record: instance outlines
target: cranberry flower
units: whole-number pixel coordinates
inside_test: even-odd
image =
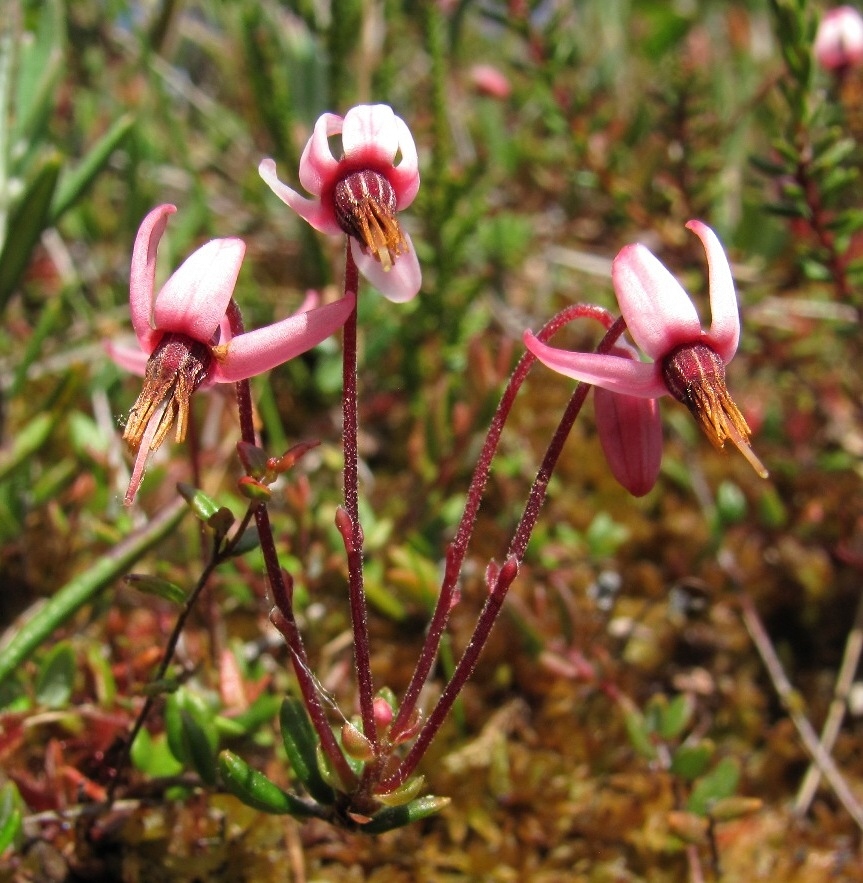
[[[813,47],[814,56],[820,65],[827,70],[841,72],[863,63],[863,16],[853,7],[845,5],[832,9],[825,14],[818,27]]]
[[[123,437],[137,456],[124,502],[130,506],[139,488],[150,452],[157,451],[175,422],[177,442],[185,439],[191,397],[194,390],[218,383],[236,382],[271,369],[315,346],[343,325],[356,303],[353,292],[332,304],[299,312],[293,316],[257,330],[233,336],[228,314],[245,250],[245,242],[236,238],[215,239],[198,248],[173,274],[154,298],[155,267],[158,245],[175,206],[167,204],[155,208],[145,217],[134,242],[130,279],[130,312],[140,349],[136,352],[110,343],[107,351],[122,366],[145,377],[144,387],[130,413]]]
[[[327,112],[318,119],[302,155],[299,170],[300,183],[315,199],[307,199],[278,179],[274,160],[266,158],[259,165],[259,174],[278,197],[318,231],[331,235],[348,234],[353,256],[362,274],[391,301],[401,302],[409,300],[418,292],[421,282],[420,267],[409,236],[399,226],[395,213],[412,204],[419,187],[418,159],[414,141],[406,124],[387,105],[362,105],[350,109],[344,118]],[[328,138],[341,134],[343,157],[334,158]]]
[[[748,439],[751,432],[744,418],[728,393],[725,383],[725,367],[736,353],[740,331],[737,303],[729,262],[715,233],[702,222],[692,220],[686,226],[700,238],[706,251],[709,269],[712,321],[709,331],[703,331],[694,304],[678,282],[650,251],[640,244],[625,246],[613,261],[612,278],[617,298],[631,337],[652,362],[636,361],[626,355],[571,352],[544,345],[529,330],[523,335],[526,346],[542,363],[565,375],[618,394],[653,399],[669,394],[687,406],[711,441],[721,449],[729,438],[762,478],[768,473],[751,449]]]

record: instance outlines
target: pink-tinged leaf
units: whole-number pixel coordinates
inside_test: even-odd
[[[701,323],[691,299],[663,264],[644,246],[637,244],[624,247],[613,261],[612,276],[615,293],[630,334],[638,346],[651,358],[660,359],[678,345],[699,341],[701,334]]]
[[[214,239],[195,251],[171,276],[157,296],[154,311],[156,326],[160,331],[171,331],[185,334],[203,343],[209,343],[224,317],[235,286],[245,252],[245,244],[240,238]]]
[[[214,347],[212,351],[215,358],[214,379],[218,382],[236,382],[269,370],[311,349],[342,326],[355,306],[355,296],[350,293],[338,301],[309,311],[297,314],[274,324],[235,337],[225,346]]]
[[[726,364],[733,358],[739,344],[740,326],[738,304],[729,262],[720,242],[711,228],[699,221],[693,220],[685,225],[700,238],[704,246],[708,258],[711,313],[711,325],[706,341],[716,352]]]
[[[158,245],[167,225],[168,216],[176,212],[176,206],[169,204],[163,204],[154,209],[147,215],[139,228],[134,244],[130,274],[130,310],[133,327],[141,347],[148,356],[152,352],[160,335],[155,333],[153,323],[153,304],[156,264]]]

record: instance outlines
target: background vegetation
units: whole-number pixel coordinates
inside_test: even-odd
[[[859,824],[826,783],[806,802],[798,794],[811,759],[797,728],[825,722],[850,633],[858,634],[862,537],[859,237],[863,83],[853,71],[841,81],[813,66],[809,49],[822,7],[802,0],[367,2],[6,0],[0,26],[0,590],[0,828],[7,840],[0,880],[605,880],[863,880]],[[634,501],[609,476],[587,411],[574,430],[527,559],[469,689],[423,765],[431,792],[453,798],[441,815],[376,838],[256,812],[206,783],[168,747],[164,708],[150,719],[128,787],[110,813],[91,814],[103,794],[105,769],[144,697],[178,606],[119,580],[130,569],[190,588],[200,572],[207,541],[194,517],[172,517],[177,481],[190,481],[241,512],[231,393],[196,396],[196,432],[184,448],[169,443],[149,471],[136,508],[121,506],[130,463],[118,430],[140,387],[104,356],[102,341],[128,335],[128,264],[135,230],[150,207],[171,201],[179,208],[162,248],[167,269],[210,236],[243,236],[249,247],[236,294],[251,328],[289,314],[308,288],[338,285],[342,246],[317,235],[274,198],[255,170],[267,154],[294,183],[299,156],[318,113],[386,101],[408,122],[419,147],[423,187],[406,220],[424,268],[423,292],[406,306],[360,296],[361,452],[375,682],[403,690],[412,668],[477,450],[505,379],[522,350],[520,335],[577,299],[615,307],[609,261],[629,241],[649,244],[707,310],[704,252],[682,225],[695,216],[715,227],[733,259],[745,332],[728,384],[755,431],[754,446],[772,474],[762,482],[739,457],[712,451],[683,407],[667,406],[663,476],[648,496]],[[296,575],[298,613],[320,683],[346,709],[354,699],[342,547],[332,519],[340,498],[340,355],[337,338],[253,384],[265,442],[273,452],[310,437],[322,442],[271,503],[285,565]],[[218,739],[278,780],[289,782],[275,718],[292,680],[285,646],[270,626],[262,565],[256,551],[220,568],[185,634],[176,666],[184,700],[218,710]],[[505,432],[451,631],[450,653],[461,650],[483,599],[485,562],[502,553],[544,447],[573,386],[566,379],[535,368]],[[852,702],[831,754],[852,798],[863,799],[860,704],[853,664],[844,681]],[[78,591],[26,652],[9,654],[10,642],[69,584]],[[765,663],[772,648],[791,683],[781,698]],[[508,87],[494,91],[478,64],[493,65]],[[592,346],[590,329],[574,329],[565,342]]]

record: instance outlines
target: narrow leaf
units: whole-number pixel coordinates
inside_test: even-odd
[[[376,814],[368,824],[358,826],[360,833],[377,834],[407,825],[438,813],[450,803],[450,798],[428,795],[402,806],[385,808]]]
[[[134,124],[134,118],[128,114],[120,117],[92,148],[74,169],[63,174],[57,187],[51,206],[51,223],[53,224],[82,196],[105,166],[111,155],[128,135]]]
[[[286,792],[261,773],[251,767],[237,755],[228,750],[223,750],[218,756],[218,769],[226,789],[245,804],[261,811],[273,814],[287,814],[302,818],[321,815],[317,808]]]
[[[50,207],[60,170],[60,160],[55,157],[46,162],[41,168],[11,213],[4,243],[0,255],[0,312],[4,309],[7,302],[17,288],[42,233],[50,224]]]
[[[144,593],[156,596],[180,605],[186,601],[187,594],[182,588],[167,580],[156,576],[144,574],[128,574],[123,578],[126,583]]]
[[[332,804],[335,798],[335,792],[322,778],[317,761],[317,738],[302,701],[288,696],[283,702],[280,711],[280,722],[283,741],[288,758],[294,773],[312,797],[320,804]]]

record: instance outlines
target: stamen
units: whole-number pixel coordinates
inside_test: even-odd
[[[681,346],[663,360],[662,369],[663,378],[671,395],[688,407],[711,442],[721,450],[729,438],[740,451],[760,477],[766,478],[769,473],[750,447],[749,438],[751,431],[745,419],[728,392],[725,382],[725,366],[720,356],[707,345],[698,343]]]
[[[176,420],[175,441],[182,442],[186,435],[191,395],[206,378],[212,359],[209,347],[182,334],[168,333],[163,336],[147,363],[143,389],[131,410],[123,436],[132,450],[137,450],[146,436],[149,450],[154,451],[159,448]],[[149,426],[155,420],[155,427]]]
[[[369,170],[351,173],[337,183],[334,192],[334,201],[337,220],[344,231],[358,240],[381,263],[385,272],[390,270],[396,257],[408,251],[408,244],[395,217],[397,200],[393,187],[382,174]]]

